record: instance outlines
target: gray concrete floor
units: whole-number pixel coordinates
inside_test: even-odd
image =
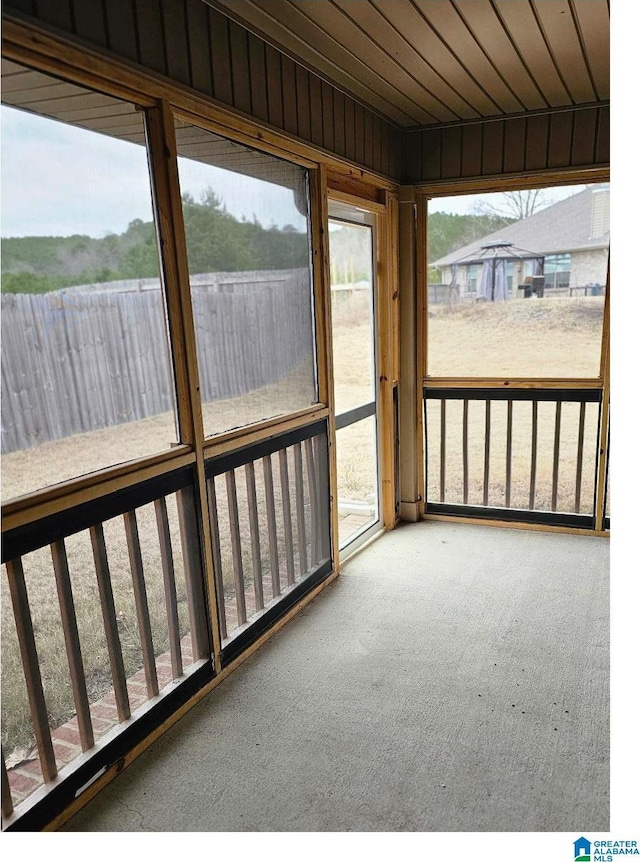
[[[608,715],[608,540],[599,538],[440,523],[407,524],[375,541],[344,565],[344,574],[127,769],[64,827],[70,831],[333,831],[532,831],[603,832],[609,830]]]

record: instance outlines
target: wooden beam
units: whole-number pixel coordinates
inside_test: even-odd
[[[181,442],[189,442],[195,449],[196,494],[194,504],[195,529],[189,532],[190,541],[201,541],[202,547],[204,589],[207,599],[207,610],[210,621],[214,663],[217,670],[221,669],[221,642],[213,558],[212,537],[209,528],[207,490],[205,474],[204,436],[195,327],[190,287],[187,248],[178,172],[178,158],[174,116],[168,102],[164,99],[157,110],[149,112],[151,155],[155,180],[155,203],[159,220],[157,227],[163,253],[167,298],[167,310],[173,345]],[[191,549],[184,547],[183,553],[191,553]],[[199,593],[194,583],[194,597]],[[204,633],[198,633],[199,640]]]
[[[311,174],[312,238],[313,266],[316,321],[316,340],[319,393],[320,401],[326,404],[328,408],[329,492],[332,557],[334,569],[339,570],[338,492],[336,446],[335,404],[333,359],[331,293],[329,260],[328,207],[327,171],[321,166]]]
[[[380,463],[379,467],[382,493],[381,507],[382,522],[385,529],[392,529],[396,524],[395,429],[395,410],[393,396],[394,362],[394,320],[397,307],[397,282],[396,275],[397,265],[392,256],[393,249],[398,247],[394,237],[397,232],[397,202],[391,200],[392,196],[387,194],[385,208],[376,216],[376,303],[377,317],[376,322],[378,349],[378,376],[379,420],[377,427],[379,441]]]
[[[494,388],[498,390],[504,389],[519,390],[552,389],[596,389],[601,388],[602,382],[600,378],[516,378],[450,377],[429,377],[422,380],[422,385],[427,388],[440,388],[481,389]]]
[[[595,511],[596,523],[596,530],[603,530],[605,514],[604,510],[606,489],[609,433],[610,381],[610,339],[609,306],[610,280],[609,266],[608,262],[605,307],[605,314],[603,330],[603,341],[601,361],[601,367],[604,378],[601,412],[600,433],[598,455],[598,464],[596,482],[596,507]]]
[[[156,456],[134,460],[124,465],[95,472],[77,479],[55,485],[41,491],[19,497],[3,505],[2,520],[2,533],[31,522],[99,498],[111,493],[125,489],[195,462],[195,454],[191,453],[188,446],[180,446]]]
[[[416,184],[416,192],[431,198],[459,195],[480,194],[556,186],[608,182],[610,178],[610,168],[601,166],[589,166],[566,170],[552,170],[546,169],[535,171],[517,172],[511,175],[490,175],[472,180],[447,180]]]
[[[459,516],[437,515],[428,513],[422,516],[422,520],[429,521],[447,522],[492,527],[498,527],[506,529],[528,530],[553,533],[559,533],[571,535],[580,535],[609,538],[611,533],[607,530],[597,530],[538,524],[531,524],[523,522],[510,522],[499,520],[474,518]]]
[[[399,392],[400,443],[400,520],[419,521],[422,497],[420,489],[422,466],[417,458],[423,444],[417,440],[422,423],[417,406],[422,394],[417,392],[416,379],[418,365],[417,346],[417,284],[416,261],[417,204],[413,187],[407,186],[400,189],[399,204],[399,321],[400,343]]]

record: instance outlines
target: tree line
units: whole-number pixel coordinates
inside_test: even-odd
[[[2,291],[14,293],[44,293],[80,284],[159,277],[159,266],[154,222],[135,219],[122,234],[110,234],[103,238],[76,235],[68,237],[36,236],[7,238],[2,240]],[[226,211],[221,199],[209,188],[198,202],[189,194],[184,194],[182,200],[190,273],[285,269],[307,266],[309,262],[309,244],[307,235],[290,225],[266,228],[259,221],[238,219]]]
[[[75,285],[159,277],[159,267],[154,222],[135,219],[122,234],[110,234],[102,238],[77,235],[67,237],[51,236],[8,237],[2,241],[2,291],[9,293],[44,293]],[[209,188],[198,202],[188,193],[182,199],[190,273],[223,272],[298,268],[309,264],[309,244],[307,235],[290,225],[266,228],[257,220],[238,219],[229,213],[213,190]],[[431,262],[504,226],[505,219],[489,214],[463,215],[433,212],[428,219],[428,257]],[[339,230],[333,238],[334,251],[339,258],[349,250],[340,246]]]

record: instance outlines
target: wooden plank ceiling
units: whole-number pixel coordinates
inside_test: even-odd
[[[609,100],[609,0],[204,0],[404,129],[604,102]]]

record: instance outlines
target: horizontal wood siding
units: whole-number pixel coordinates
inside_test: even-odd
[[[404,132],[402,182],[411,183],[458,179],[466,179],[535,170],[574,168],[585,166],[609,166],[609,106],[579,108],[548,114],[535,114],[528,117],[518,117]]]
[[[81,39],[93,46],[167,76],[224,104],[374,171],[400,179],[402,134],[400,130],[243,28],[199,0],[9,0],[3,4],[3,14],[10,16],[13,9],[24,20],[25,16]]]

